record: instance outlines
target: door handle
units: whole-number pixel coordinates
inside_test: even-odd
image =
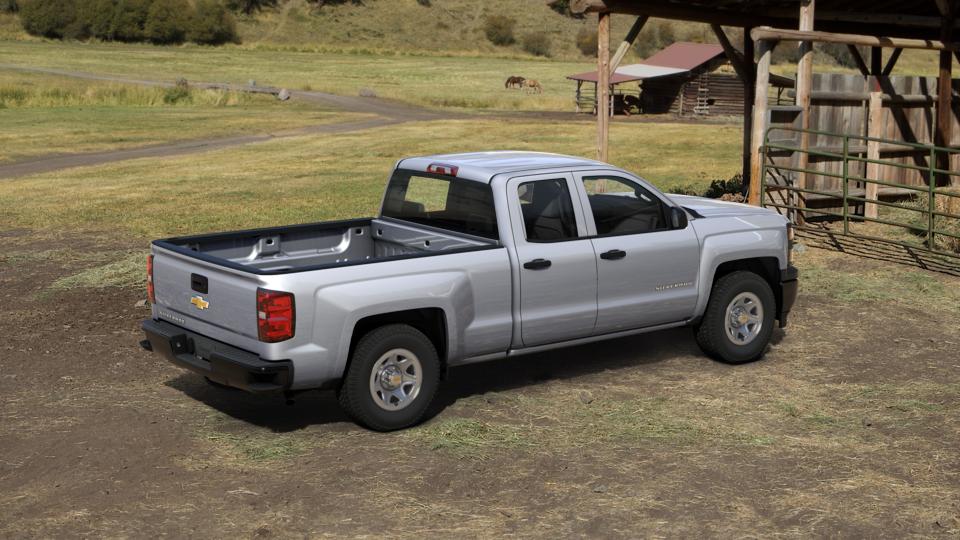
[[[622,259],[626,257],[626,252],[618,249],[614,249],[600,254],[600,258],[606,260],[613,260]]]
[[[539,258],[527,262],[522,265],[526,269],[537,270],[549,268],[553,263],[549,260]]]

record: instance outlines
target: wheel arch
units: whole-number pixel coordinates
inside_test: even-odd
[[[450,340],[448,332],[448,323],[445,311],[438,307],[426,307],[374,314],[359,319],[352,328],[350,342],[343,374],[349,370],[355,348],[363,336],[376,329],[391,324],[405,324],[417,329],[425,335],[433,344],[437,352],[441,365],[441,377],[445,379],[449,349]]]

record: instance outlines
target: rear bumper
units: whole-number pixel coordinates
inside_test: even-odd
[[[205,376],[218,383],[255,393],[269,392],[289,389],[293,380],[293,363],[289,360],[267,361],[254,354],[189,331],[167,322],[151,319],[147,319],[141,324],[147,338],[140,343],[144,349],[155,352],[177,365]]]
[[[789,313],[795,303],[798,293],[798,281],[799,273],[797,268],[789,265],[786,269],[781,271],[781,298],[780,298],[778,319],[781,328],[786,326]]]

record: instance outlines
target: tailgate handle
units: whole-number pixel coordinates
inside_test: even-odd
[[[207,277],[199,274],[193,273],[191,276],[191,289],[199,293],[204,294],[208,293],[208,281]]]

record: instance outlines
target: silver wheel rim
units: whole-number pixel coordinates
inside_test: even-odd
[[[369,388],[371,395],[375,403],[384,410],[393,411],[401,410],[412,403],[418,395],[422,384],[422,367],[416,355],[407,349],[398,348],[387,351],[376,361],[371,372]]]
[[[737,295],[729,304],[726,311],[726,333],[729,340],[737,345],[746,345],[753,341],[760,333],[763,323],[763,306],[758,296],[750,292],[744,292]]]

